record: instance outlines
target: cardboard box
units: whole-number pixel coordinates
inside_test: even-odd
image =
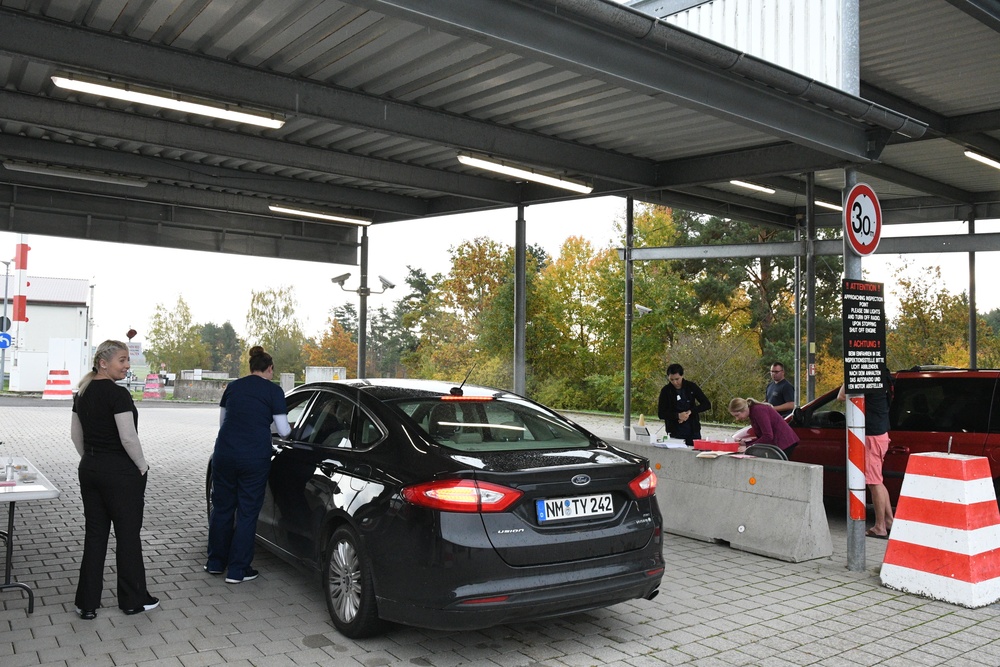
[[[730,452],[737,452],[741,443],[729,441],[694,440],[694,450]]]

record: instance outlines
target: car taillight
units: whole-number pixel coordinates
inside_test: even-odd
[[[444,511],[473,513],[478,512],[503,512],[520,498],[523,493],[518,490],[494,484],[469,480],[444,480],[405,487],[402,491],[403,498],[412,504],[433,509]]]
[[[636,498],[644,498],[654,495],[657,483],[657,479],[652,470],[647,470],[629,482],[628,486]]]

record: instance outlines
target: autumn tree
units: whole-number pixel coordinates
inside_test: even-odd
[[[246,344],[239,337],[229,321],[220,326],[210,323],[201,326],[200,337],[209,354],[209,365],[212,370],[227,372],[230,377],[239,377],[241,367],[241,356]]]
[[[962,367],[969,367],[969,342],[968,337],[969,305],[966,293],[952,294],[943,286],[940,267],[929,267],[913,272],[911,263],[906,262],[895,270],[891,293],[899,299],[898,313],[889,323],[887,334],[887,355],[890,368],[898,369],[927,364],[940,364]],[[1000,345],[987,321],[979,320],[977,327],[977,352],[980,365],[994,367],[1000,362]]]
[[[182,370],[207,367],[210,363],[210,354],[200,335],[201,327],[193,323],[190,308],[180,295],[172,310],[158,303],[151,319],[147,336],[145,356],[153,368],[163,365],[170,372],[178,373]]]
[[[347,377],[356,377],[358,350],[357,342],[352,339],[351,335],[334,315],[328,318],[326,327],[318,341],[307,341],[304,347],[305,365],[311,366],[334,367],[345,367],[347,371]]]
[[[250,307],[246,318],[247,342],[248,346],[261,345],[273,357],[276,373],[293,373],[301,380],[304,374],[304,358],[303,354],[305,339],[295,315],[296,302],[293,288],[288,286],[279,288],[271,288],[261,291],[252,291]]]

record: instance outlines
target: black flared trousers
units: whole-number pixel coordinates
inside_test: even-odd
[[[81,467],[79,475],[85,518],[85,535],[83,556],[75,601],[78,609],[95,609],[99,607],[103,588],[104,569],[111,527],[114,526],[116,541],[117,589],[118,605],[121,609],[134,609],[144,605],[148,597],[140,536],[144,511],[144,496],[148,475],[130,474],[92,470]]]

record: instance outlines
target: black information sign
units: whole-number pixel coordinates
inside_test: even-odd
[[[859,280],[845,279],[843,283],[842,313],[844,342],[845,381],[847,393],[861,393],[884,388],[881,370],[886,361],[885,336],[885,320],[883,284]]]

